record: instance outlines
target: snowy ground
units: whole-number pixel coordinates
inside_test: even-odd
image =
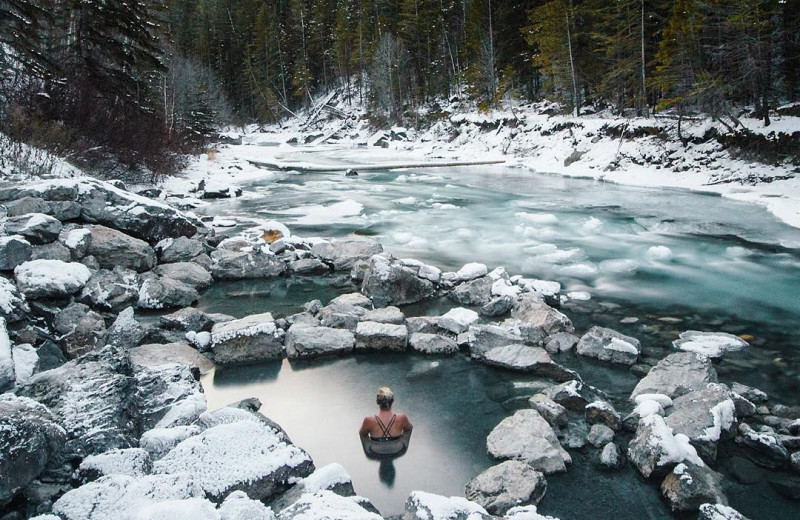
[[[449,113],[423,131],[401,128],[373,131],[363,116],[363,110],[339,103],[336,108],[350,115],[345,121],[336,113],[328,117],[324,109],[311,125],[305,115],[282,124],[260,129],[253,127],[238,135],[244,144],[221,146],[216,153],[202,156],[192,162],[182,178],[168,179],[164,186],[168,191],[185,191],[202,179],[213,179],[215,183],[237,184],[272,175],[247,161],[267,162],[287,169],[314,166],[336,167],[415,164],[426,162],[505,160],[508,165],[529,169],[533,172],[588,178],[629,185],[678,188],[717,193],[733,199],[760,204],[789,225],[800,228],[800,177],[796,167],[789,164],[771,165],[735,158],[714,139],[699,142],[711,129],[724,134],[725,127],[708,119],[682,122],[682,137],[695,141],[684,147],[677,137],[677,120],[665,117],[627,119],[607,114],[586,115],[581,117],[545,115],[545,104],[518,105],[484,114],[463,111],[458,104],[446,108]],[[800,117],[776,116],[766,129],[759,120],[742,118],[741,123],[758,135],[800,132]],[[313,162],[313,151],[329,148],[334,144],[355,147],[342,155],[340,164]],[[292,150],[303,156],[292,160]]]

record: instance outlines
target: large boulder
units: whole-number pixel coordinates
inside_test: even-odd
[[[337,303],[333,302],[322,308],[317,315],[320,323],[325,327],[355,330],[359,322],[367,312],[365,308],[361,306],[344,303]]]
[[[356,349],[363,350],[375,350],[382,351],[386,350],[395,351],[401,351],[406,350],[408,343],[408,331],[406,325],[397,325],[373,322],[360,322],[357,326],[355,334],[356,344]]]
[[[65,354],[71,358],[80,356],[105,344],[106,334],[105,322],[102,316],[92,310],[86,305],[78,303],[72,303],[57,314],[53,322],[53,328],[60,334],[59,341]]]
[[[205,374],[214,368],[214,364],[207,358],[201,354],[194,348],[184,342],[178,342],[167,344],[148,344],[131,348],[130,353],[131,361],[138,366],[154,368],[164,365],[175,364],[186,366],[193,370],[197,370],[201,374]]]
[[[206,400],[200,383],[188,365],[175,363],[148,367],[138,364],[133,364],[135,392],[132,397],[135,421],[135,434],[137,438],[142,432],[155,428],[169,428],[193,424],[206,410]]]
[[[49,462],[58,460],[62,446],[67,435],[55,416],[44,406],[30,399],[9,394],[3,394],[0,398],[0,509],[4,508],[16,494],[40,474]]]
[[[127,307],[138,304],[139,298],[139,280],[135,271],[118,266],[111,270],[101,269],[92,274],[79,296],[80,301],[95,308],[108,311],[118,312]]]
[[[214,325],[211,332],[211,349],[215,363],[219,365],[241,364],[282,358],[284,356],[283,331],[276,326],[271,313],[264,313]]]
[[[721,476],[704,464],[699,465],[688,462],[677,465],[661,484],[661,492],[673,513],[683,513],[697,511],[704,503],[711,503],[727,505],[727,498],[722,489]]]
[[[9,235],[20,235],[24,237],[33,244],[46,244],[57,240],[62,228],[62,224],[58,219],[42,213],[33,213],[9,218],[5,223],[5,233]]]
[[[28,299],[59,298],[67,298],[81,290],[91,277],[91,272],[85,265],[77,263],[68,263],[57,260],[32,260],[24,263],[16,267],[14,271],[16,281],[20,292]]]
[[[157,266],[153,271],[157,275],[182,282],[198,291],[206,289],[212,285],[213,279],[211,275],[206,269],[194,262],[177,262],[175,263],[165,264]]]
[[[189,262],[198,256],[206,252],[205,247],[202,241],[197,239],[192,239],[182,236],[174,239],[168,238],[158,243],[154,248],[158,256],[159,261],[161,264]]]
[[[543,474],[524,462],[511,460],[503,462],[488,469],[468,482],[465,491],[466,498],[482,506],[490,513],[494,515],[502,515],[515,506],[532,504],[536,505],[544,497],[547,487],[547,481]]]
[[[663,394],[675,398],[693,391],[705,388],[708,383],[717,382],[717,375],[708,357],[691,352],[682,352],[669,355],[652,368],[644,378],[640,380],[632,392],[631,399],[642,394]]]
[[[302,324],[295,324],[287,330],[285,342],[287,357],[292,358],[309,357],[342,354],[352,351],[355,345],[355,335],[348,329],[338,329],[319,326],[310,326]]]
[[[703,461],[697,454],[695,448],[691,445],[687,436],[683,434],[674,435],[672,430],[660,415],[651,415],[640,419],[635,437],[630,442],[628,448],[628,457],[644,477],[648,479],[651,475],[658,476],[664,476],[680,463],[686,461],[699,465],[703,465]]]
[[[381,520],[382,518],[365,499],[355,496],[342,496],[332,491],[321,490],[315,493],[305,493],[289,506],[283,509],[279,509],[277,520],[305,520],[309,519],[320,520]]]
[[[179,280],[162,276],[150,276],[145,278],[139,290],[138,307],[145,309],[160,309],[181,308],[189,306],[196,302],[200,298],[196,289]]]
[[[520,330],[528,343],[542,343],[548,336],[562,332],[571,332],[575,329],[570,319],[562,313],[551,307],[539,295],[527,293],[517,299],[511,311],[512,317],[520,322]]]
[[[581,355],[613,363],[632,365],[636,363],[641,352],[641,345],[638,339],[622,334],[611,329],[595,326],[582,336],[576,347],[576,352]]]
[[[104,453],[86,457],[81,463],[78,469],[78,476],[81,481],[86,482],[93,481],[107,475],[125,475],[135,477],[143,476],[150,473],[152,469],[152,461],[148,452],[142,448],[113,449]]]
[[[103,269],[113,269],[118,266],[140,272],[148,271],[156,265],[156,256],[152,247],[145,241],[135,238],[120,231],[99,225],[86,227],[92,233],[87,253],[95,258]]]
[[[537,411],[530,409],[518,410],[514,415],[503,420],[494,428],[487,438],[487,446],[489,454],[495,458],[519,460],[546,474],[566,471],[567,465],[571,463],[571,457],[561,446],[555,433],[550,425]]]
[[[276,277],[284,273],[287,269],[285,262],[273,254],[267,253],[259,249],[255,251],[239,251],[218,249],[211,254],[213,263],[211,268],[213,277],[218,280],[234,280]]]
[[[677,434],[685,434],[703,459],[710,463],[716,461],[717,445],[720,440],[731,437],[735,427],[735,405],[727,386],[721,384],[709,383],[706,388],[694,391],[674,399],[670,414],[666,418],[666,424]]]
[[[282,432],[270,427],[265,421],[244,420],[213,426],[196,435],[181,442],[153,465],[154,474],[176,475],[188,474],[202,489],[209,499],[218,502],[234,491],[244,491],[251,499],[266,500],[283,491],[296,480],[312,473],[314,466],[308,454],[288,441]]]
[[[481,360],[487,364],[511,370],[529,373],[536,375],[548,377],[560,382],[570,381],[576,377],[576,373],[554,362],[542,347],[533,347],[522,344],[513,344],[494,348],[486,352]]]
[[[390,305],[402,305],[414,303],[431,298],[435,293],[435,287],[429,280],[418,277],[413,268],[405,266],[402,262],[379,255],[370,257],[369,265],[362,284],[362,292],[370,298],[376,307],[384,307]]]
[[[315,470],[311,475],[302,479],[280,496],[271,502],[271,506],[274,510],[281,511],[300,500],[303,495],[319,493],[323,491],[328,491],[343,497],[354,497],[355,493],[351,478],[343,466],[333,463]]]
[[[492,516],[480,505],[461,497],[446,497],[420,491],[412,491],[406,502],[403,520],[492,520]]]
[[[461,283],[454,290],[450,292],[449,297],[460,305],[471,306],[484,306],[489,304],[493,300],[492,289],[494,280],[485,276]]]
[[[480,359],[484,357],[488,351],[498,347],[503,347],[513,344],[521,344],[523,339],[518,330],[504,326],[489,324],[477,325],[470,326],[469,331],[465,333],[471,356],[476,359]],[[458,336],[460,341],[462,336]]]
[[[160,202],[133,194],[102,181],[84,177],[79,179],[68,179],[52,180],[33,185],[0,189],[0,200],[6,201],[27,197],[41,198],[49,202],[52,208],[54,202],[61,206],[65,201],[80,204],[80,219],[85,222],[105,225],[125,232],[154,244],[168,237],[192,236],[205,228],[199,220]]]
[[[383,252],[383,248],[380,243],[371,239],[358,237],[348,237],[350,238],[335,239],[317,243],[312,246],[311,253],[313,256],[333,266],[334,270],[351,270],[358,260],[366,260]]]
[[[0,271],[11,271],[19,265],[31,259],[33,249],[29,241],[20,235],[12,235],[10,236],[0,237]]]

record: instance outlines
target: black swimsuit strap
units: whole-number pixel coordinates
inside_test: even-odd
[[[393,416],[386,427],[377,415],[375,417],[378,423],[378,424],[382,431],[384,437],[390,437],[390,431],[396,419],[396,415]]]

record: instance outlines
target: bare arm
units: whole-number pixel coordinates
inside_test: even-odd
[[[403,427],[403,431],[405,432],[409,432],[413,430],[413,425],[405,414],[404,413],[402,417],[403,419],[403,423],[402,421]]]
[[[364,438],[368,437],[369,433],[371,429],[370,418],[368,417],[363,420],[363,421],[361,426],[359,430],[359,433],[360,437]]]

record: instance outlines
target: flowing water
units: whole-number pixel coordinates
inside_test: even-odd
[[[245,196],[202,208],[208,214],[280,220],[299,236],[342,236],[352,233],[376,237],[394,256],[415,258],[451,270],[473,260],[504,267],[512,274],[557,280],[569,291],[589,291],[591,301],[572,301],[563,307],[581,332],[596,323],[641,338],[645,356],[654,362],[670,352],[672,339],[683,329],[717,330],[753,336],[750,349],[729,356],[717,367],[722,381],[756,385],[786,404],[800,404],[800,332],[796,329],[800,306],[800,231],[782,224],[762,208],[718,197],[678,190],[633,188],[586,180],[536,174],[521,169],[493,166],[364,172],[348,179],[341,173],[280,173],[245,187]],[[459,356],[438,360],[438,366],[415,356],[358,356],[335,360],[221,369],[203,379],[211,408],[254,395],[264,402],[263,412],[283,425],[294,441],[309,451],[318,466],[339,461],[352,474],[357,492],[372,499],[384,514],[401,513],[403,501],[412,489],[461,496],[465,482],[491,464],[485,452],[485,437],[493,427],[545,383],[487,368]],[[595,470],[588,452],[572,452],[575,464],[566,475],[552,477],[541,511],[568,518],[669,518],[656,489],[643,483],[631,468],[609,475]],[[268,310],[279,316],[298,312],[305,301],[330,298],[353,289],[343,276],[220,284],[203,296],[201,308],[240,316]],[[364,415],[373,413],[373,394],[381,384],[390,384],[398,396],[397,406],[416,422],[410,451],[391,467],[364,459],[356,431]],[[774,494],[767,485],[741,486],[728,477],[725,484],[733,506],[754,519],[798,514],[798,507]],[[622,410],[636,378],[625,369],[614,369],[568,356],[558,361],[578,370],[588,382],[609,392]],[[369,162],[367,150],[329,147],[323,150],[290,150],[281,159],[329,165]],[[408,315],[434,314],[449,308],[446,300],[404,309]],[[620,324],[624,317],[637,317],[638,323]]]

